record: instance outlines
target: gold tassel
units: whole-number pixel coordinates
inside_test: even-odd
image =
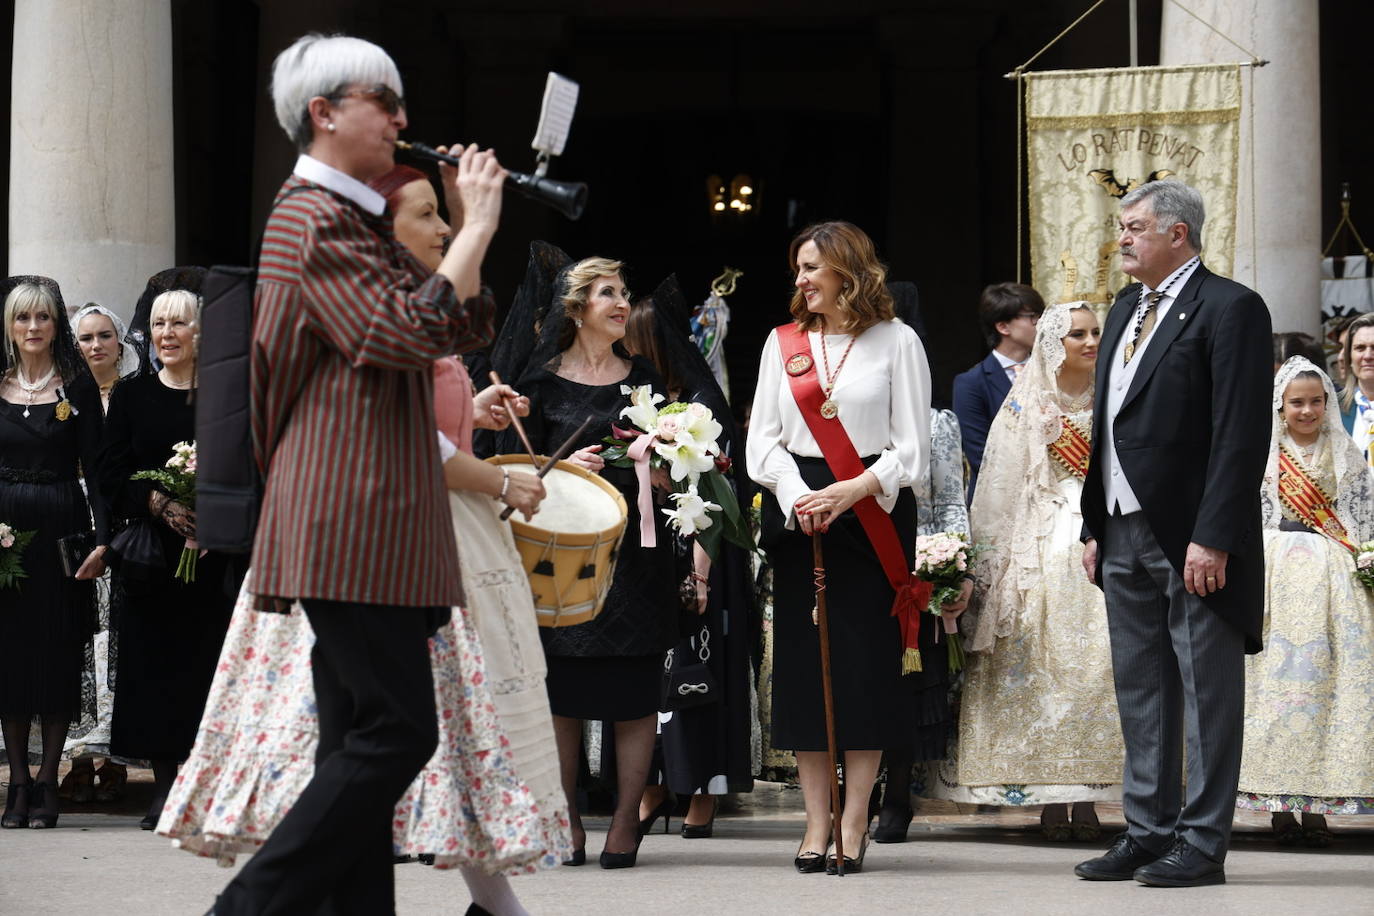
[[[902,662],[902,674],[918,673],[923,671],[921,657],[919,649],[908,648],[904,650]]]

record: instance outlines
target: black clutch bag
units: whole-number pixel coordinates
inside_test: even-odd
[[[719,699],[719,689],[715,678],[709,667],[710,652],[709,643],[710,636],[709,629],[703,625],[697,637],[697,645],[694,650],[690,640],[685,640],[676,648],[668,652],[665,658],[663,688],[660,709],[666,712],[682,710],[715,702]]]
[[[93,533],[86,532],[67,536],[57,539],[57,545],[60,559],[64,573],[67,577],[74,577],[95,546]]]

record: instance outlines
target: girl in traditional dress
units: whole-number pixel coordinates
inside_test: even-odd
[[[1033,354],[992,423],[971,511],[971,526],[976,541],[988,547],[975,566],[975,596],[963,626],[969,657],[959,719],[957,779],[970,790],[965,800],[998,805],[1045,805],[1041,826],[1048,840],[1095,839],[1101,830],[1092,803],[1120,798],[1124,751],[1117,712],[1103,593],[1082,576],[1080,496],[1091,444],[1093,382],[1101,327],[1095,314],[1084,302],[1052,306],[1039,320]],[[1073,803],[1072,825],[1067,804]]]
[[[1374,599],[1354,575],[1360,546],[1374,538],[1374,477],[1359,448],[1343,430],[1331,379],[1302,356],[1288,360],[1275,376],[1273,428],[1270,456],[1261,490],[1266,573],[1265,651],[1247,659],[1245,735],[1237,806],[1272,812],[1272,826],[1281,844],[1326,846],[1332,841],[1323,815],[1374,814]]]

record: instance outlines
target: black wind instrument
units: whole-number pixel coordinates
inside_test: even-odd
[[[505,184],[507,188],[553,208],[572,220],[579,219],[585,207],[588,191],[586,183],[561,182],[549,179],[543,174],[546,162],[542,162],[534,174],[521,173],[512,171],[508,173]],[[397,148],[421,158],[453,165],[459,164],[459,157],[442,153],[423,143],[398,140],[394,141]]]

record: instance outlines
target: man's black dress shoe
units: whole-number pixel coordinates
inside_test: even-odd
[[[1075,867],[1075,874],[1084,879],[1102,881],[1120,881],[1129,880],[1136,876],[1138,870],[1156,861],[1159,857],[1135,841],[1126,831],[1116,837],[1111,848],[1102,856],[1081,863]]]
[[[1136,870],[1133,876],[1140,884],[1157,887],[1188,887],[1225,884],[1224,865],[1212,859],[1182,838],[1175,840],[1174,844],[1165,856]]]

